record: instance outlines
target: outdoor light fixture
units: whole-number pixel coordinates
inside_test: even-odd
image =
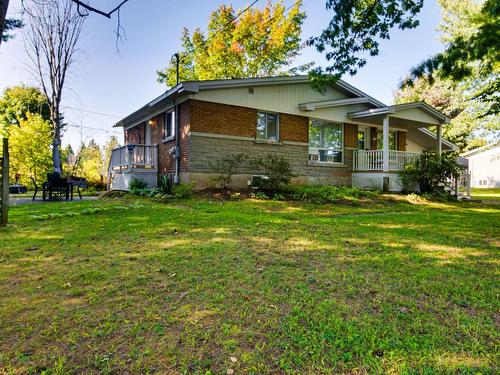
[[[156,127],[157,123],[155,119],[150,119],[148,122],[148,124],[152,127]]]

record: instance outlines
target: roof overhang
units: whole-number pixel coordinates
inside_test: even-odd
[[[113,127],[130,127],[145,119],[149,116],[153,116],[170,102],[182,95],[187,94],[195,94],[200,91],[205,90],[236,88],[246,87],[269,86],[289,84],[298,84],[309,83],[311,79],[306,75],[298,76],[260,77],[255,78],[233,79],[182,82],[167,91],[136,111],[116,123]],[[369,103],[376,107],[383,107],[385,105],[344,81],[339,80],[331,86],[345,94],[355,101],[359,100],[364,103]],[[315,108],[319,108],[323,105],[331,106],[355,104],[356,103],[341,104],[332,102],[336,101],[325,101],[329,104],[314,103]],[[307,104],[311,105],[311,103],[303,103],[307,108]]]
[[[363,121],[367,121],[376,124],[381,124],[384,117],[387,116],[399,123],[398,126],[406,124],[406,127],[423,127],[443,124],[447,124],[451,121],[448,117],[433,107],[424,102],[415,102],[411,103],[399,104],[394,105],[354,112],[350,112],[348,115],[349,118]]]
[[[500,147],[500,142],[495,143],[491,144],[490,144],[479,147],[463,153],[460,155],[463,157],[469,157],[475,154],[490,150],[496,147]]]
[[[369,104],[375,107],[383,106],[384,104],[368,96],[362,96],[360,97],[342,99],[338,99],[322,101],[308,102],[299,104],[299,109],[303,111],[313,111],[317,109],[332,108],[342,106],[346,106],[358,104]]]

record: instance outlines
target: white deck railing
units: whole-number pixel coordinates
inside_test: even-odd
[[[110,170],[123,169],[143,168],[146,169],[157,169],[158,163],[158,149],[157,145],[139,145],[129,144],[112,150],[109,168]]]
[[[383,150],[360,150],[354,151],[353,160],[353,168],[357,171],[383,171]],[[419,153],[402,151],[389,150],[389,171],[399,171],[403,170],[405,165],[419,155]]]

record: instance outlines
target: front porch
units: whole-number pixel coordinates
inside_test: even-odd
[[[353,171],[384,171],[384,150],[359,150],[353,152]],[[386,172],[400,171],[403,170],[405,165],[417,157],[421,153],[415,152],[411,152],[392,150],[388,150],[388,168]]]
[[[149,188],[153,188],[157,186],[158,161],[158,145],[128,144],[112,150],[108,172],[111,190],[128,190],[129,185],[133,178],[137,178],[146,182]]]
[[[443,151],[452,149],[442,138],[442,126],[449,122],[448,118],[423,102],[419,102],[353,112],[349,113],[348,117],[354,121],[361,123],[365,123],[369,126],[378,128],[374,131],[381,137],[381,142],[377,144],[370,143],[371,149],[362,149],[353,151],[353,175],[352,182],[353,186],[368,189],[376,189],[394,191],[401,191],[403,187],[398,173],[404,169],[406,164],[415,159],[424,149],[436,151],[440,155]],[[395,129],[398,134],[403,131],[405,135],[411,133],[415,136],[421,133],[426,135],[428,139],[435,139],[421,150],[406,151],[406,144],[401,145],[397,140],[391,143],[391,134]],[[436,133],[430,132],[427,128],[432,126],[436,128]],[[398,144],[398,147],[394,147],[394,143]]]

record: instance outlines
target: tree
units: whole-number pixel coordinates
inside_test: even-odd
[[[82,165],[83,176],[88,179],[89,184],[96,186],[102,187],[105,183],[105,179],[106,173],[104,166],[104,156],[100,147],[92,138],[88,145],[82,150],[81,167]]]
[[[452,119],[451,124],[443,128],[445,137],[458,145],[462,151],[483,145],[487,139],[491,140],[499,136],[500,120],[490,112],[491,106],[487,101],[477,97],[477,92],[490,84],[490,76],[482,77],[479,70],[471,76],[465,76],[459,80],[444,77],[439,69],[429,76],[425,75],[419,78],[410,77],[406,82],[411,81],[411,84],[405,84],[395,95],[395,102],[400,103],[423,100],[434,106]],[[442,10],[442,18],[438,30],[442,32],[441,41],[448,44],[459,38],[469,39],[476,33],[477,25],[477,20],[481,15],[483,6],[472,0],[439,0]],[[477,63],[472,69],[481,69],[481,64]]]
[[[418,101],[424,101],[436,108],[452,119],[451,123],[443,128],[443,136],[447,139],[459,146],[460,150],[463,151],[483,145],[488,138],[494,138],[499,125],[499,119],[495,116],[484,117],[480,115],[484,110],[484,104],[476,100],[468,100],[465,87],[467,83],[456,83],[450,80],[444,80],[436,77],[431,83],[427,78],[423,77],[416,80],[412,86],[408,86],[400,89],[394,94],[394,99],[395,103],[406,103]]]
[[[446,49],[442,52],[422,62],[412,70],[409,77],[404,81],[402,85],[411,85],[418,77],[427,77],[430,81],[435,76],[444,79],[450,79],[456,82],[471,80],[473,92],[472,98],[489,104],[483,116],[495,115],[500,112],[500,43],[500,7],[498,1],[486,0],[482,5],[479,11],[477,4],[471,1],[461,4],[456,0],[441,0],[441,6],[451,15],[442,29],[445,33]]]
[[[79,15],[73,2],[67,1],[47,0],[43,1],[37,0],[32,0],[24,4],[28,21],[25,36],[28,55],[33,65],[36,76],[41,86],[49,107],[53,132],[52,153],[53,167],[55,172],[61,172],[61,160],[60,149],[63,124],[60,107],[64,87],[69,69],[74,62],[78,42],[83,26],[84,18]]]
[[[20,181],[28,185],[30,182],[29,178],[32,177],[36,180],[44,179],[45,174],[50,171],[51,163],[51,152],[50,148],[52,140],[52,129],[49,121],[44,120],[41,115],[27,112],[24,117],[19,122],[19,126],[12,127],[9,135],[10,169],[12,176],[18,173],[21,175]]]
[[[38,88],[26,86],[14,86],[4,90],[2,97],[0,97],[0,135],[7,137],[12,126],[20,126],[20,122],[27,119],[27,114],[38,114],[45,120],[50,120],[50,113],[47,101],[43,93]]]
[[[9,0],[0,0],[0,44],[7,41],[13,37],[13,35],[7,32],[12,31],[15,29],[21,28],[24,24],[23,24],[22,20],[18,19],[6,18],[6,14],[8,9]]]
[[[366,55],[375,56],[379,54],[379,39],[390,39],[390,29],[396,27],[403,29],[411,29],[416,27],[420,24],[416,17],[423,5],[423,0],[365,0],[361,1],[347,0],[326,0],[327,10],[333,12],[333,16],[327,27],[319,36],[310,38],[307,43],[315,47],[320,53],[324,53],[330,65],[323,69],[319,67],[309,71],[312,82],[317,86],[322,86],[330,82],[335,82],[345,73],[353,75],[367,63]]]
[[[293,59],[298,55],[301,48],[300,37],[302,24],[306,14],[300,10],[302,2],[298,0],[286,15],[283,1],[279,1],[273,5],[269,0],[263,9],[247,8],[236,13],[232,6],[222,5],[211,14],[206,35],[198,28],[191,36],[187,29],[183,29],[181,37],[183,51],[179,53],[180,62],[179,73],[180,81],[268,76],[282,73],[281,70],[290,65]],[[166,69],[158,72],[158,81],[171,86],[176,85],[176,64],[173,60]]]

